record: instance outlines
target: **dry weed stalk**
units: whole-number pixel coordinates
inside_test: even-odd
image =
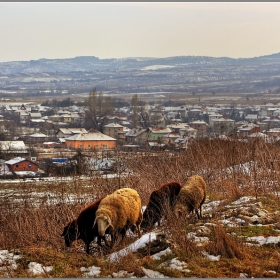
[[[241,243],[234,240],[231,236],[227,234],[223,227],[224,226],[218,225],[212,227],[212,238],[213,238],[205,247],[206,249],[210,254],[217,255],[228,258],[232,258],[243,259],[245,255],[244,254],[241,247]]]

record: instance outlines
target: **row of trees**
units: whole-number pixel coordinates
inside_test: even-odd
[[[89,92],[89,97],[87,103],[86,118],[90,123],[90,127],[98,130],[102,132],[103,131],[103,127],[106,123],[106,117],[110,115],[114,114],[116,106],[116,100],[109,96],[104,96],[103,92],[97,92],[96,88]],[[161,115],[152,114],[147,110],[145,101],[139,99],[138,95],[136,93],[131,99],[131,103],[117,101],[118,105],[122,103],[127,106],[131,106],[131,115],[132,127],[135,128],[139,126],[146,128],[156,123],[160,119]]]

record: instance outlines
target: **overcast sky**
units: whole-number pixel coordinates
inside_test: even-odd
[[[57,3],[47,2],[36,3],[30,2],[0,2],[0,62],[48,58],[69,58],[79,56],[95,56],[101,58],[152,57],[186,56],[190,55],[219,57],[224,56],[235,58],[261,56],[280,52],[280,2],[226,2],[222,3],[216,2],[131,2],[107,3],[86,2],[82,3],[64,2]]]

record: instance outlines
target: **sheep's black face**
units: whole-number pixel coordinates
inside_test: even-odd
[[[78,239],[78,235],[77,230],[75,224],[76,223],[70,222],[69,224],[64,227],[64,232],[60,235],[63,236],[65,241],[65,245],[68,247],[70,247],[73,241]]]

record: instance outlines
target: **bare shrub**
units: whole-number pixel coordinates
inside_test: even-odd
[[[245,255],[242,251],[241,244],[241,243],[234,240],[231,236],[227,234],[223,227],[224,226],[218,225],[212,227],[212,235],[213,233],[212,239],[209,243],[209,244],[205,246],[205,249],[210,253],[216,255],[221,255],[222,257],[231,258],[243,259]]]

